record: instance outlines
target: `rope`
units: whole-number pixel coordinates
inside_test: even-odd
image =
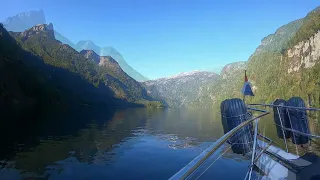
[[[302,135],[314,138],[319,138],[320,140],[320,136],[317,135],[304,133],[293,129],[282,127],[279,125],[275,124],[275,125],[280,127],[284,129],[285,130],[289,131]]]
[[[247,104],[250,106],[264,106],[275,107],[279,107],[293,109],[300,109],[305,110],[316,111],[320,111],[320,108],[310,108],[302,107],[286,106],[281,105],[267,104]]]
[[[227,118],[232,118],[237,117],[246,116],[247,114],[248,113],[244,114],[233,116],[227,116],[223,114],[222,113],[222,117]]]
[[[288,152],[289,152],[286,140],[286,138],[285,133],[283,128],[282,131],[282,132],[285,145],[287,153]],[[277,108],[276,106],[278,114],[281,126],[282,128],[283,126],[282,119],[280,113],[278,106]]]
[[[246,113],[238,115],[232,116],[226,116],[226,115],[221,113],[222,117],[226,118],[230,118],[239,117],[245,116],[244,119],[246,120],[253,115],[252,114],[251,112],[246,112]]]

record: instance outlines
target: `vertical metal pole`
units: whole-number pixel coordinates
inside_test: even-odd
[[[243,91],[243,101],[245,104],[245,95]],[[246,81],[246,70],[244,70],[245,72],[245,83]],[[245,91],[245,89],[242,90]],[[244,87],[243,86],[243,88],[244,88]]]
[[[253,149],[251,163],[250,171],[249,176],[249,180],[251,180],[252,172],[254,164],[255,155],[256,145],[257,140],[258,128],[258,123],[259,119],[256,119],[255,122],[254,136]]]
[[[291,118],[289,112],[289,108],[287,108],[286,111],[288,115],[289,121],[290,122],[291,130],[293,130],[292,125]],[[293,138],[292,139],[296,142],[295,136],[295,132],[293,131],[291,131],[292,133]],[[299,152],[296,144],[295,143],[296,153],[298,156],[299,154]]]
[[[282,132],[285,145],[286,149],[286,152],[290,152],[288,150],[286,139],[285,134],[283,127],[283,125],[281,117],[279,110],[279,107],[277,107],[277,111],[279,116],[281,127]]]

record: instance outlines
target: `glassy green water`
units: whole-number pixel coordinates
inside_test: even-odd
[[[215,141],[223,135],[223,131],[219,113],[214,113],[210,111],[197,110],[147,109],[131,109],[114,111],[102,109],[89,109],[83,108],[72,112],[48,114],[37,117],[29,123],[19,124],[12,123],[9,127],[2,127],[1,136],[0,165],[0,179],[113,179],[168,179]],[[234,154],[228,149],[225,154],[211,166],[200,178],[205,179],[243,179],[247,170],[249,163],[248,159]],[[264,134],[277,139],[272,121],[263,118],[260,129]],[[217,154],[226,150],[228,145],[222,147]]]
[[[194,111],[162,109],[158,110],[142,109],[132,109],[115,111],[93,110],[82,109],[72,113],[41,116],[42,122],[33,125],[29,124],[19,127],[17,132],[12,133],[2,133],[2,140],[9,136],[11,140],[2,141],[0,179],[119,179],[168,179],[222,135],[223,133],[219,114],[206,111]],[[231,179],[246,171],[247,163],[243,163],[241,159],[234,158],[233,154],[225,156],[221,162],[219,167],[207,174],[224,179]],[[225,175],[229,166],[236,169],[234,173]]]

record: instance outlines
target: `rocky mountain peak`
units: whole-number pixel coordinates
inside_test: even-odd
[[[121,68],[116,60],[115,60],[110,56],[100,56],[97,54],[96,54],[94,50],[83,50],[79,53],[82,55],[86,58],[91,59],[97,64],[100,66],[106,67],[110,68],[114,70],[121,70]]]
[[[91,59],[96,63],[99,64],[100,60],[100,56],[97,54],[92,50],[83,50],[79,53],[82,55],[86,58]]]
[[[220,76],[224,79],[228,77],[233,74],[239,74],[236,72],[244,71],[246,67],[247,63],[246,61],[240,61],[238,62],[230,63],[226,65],[225,65],[220,74]]]
[[[116,60],[115,60],[110,56],[100,56],[100,59],[99,66],[114,68],[112,69],[117,70],[122,70],[120,66],[119,65]]]
[[[96,45],[93,41],[89,40],[81,40],[83,41],[79,41],[75,46],[76,46],[76,50],[78,51],[85,50],[93,50],[96,54],[101,55],[100,52],[100,47]]]
[[[33,31],[53,31],[53,24],[51,23],[47,24],[38,24],[34,26],[31,28],[29,28]]]
[[[25,40],[31,37],[40,33],[41,33],[51,38],[55,38],[54,33],[54,31],[53,24],[51,23],[47,24],[40,24],[36,25],[25,31],[21,33],[20,32],[20,36],[23,36],[23,40]]]

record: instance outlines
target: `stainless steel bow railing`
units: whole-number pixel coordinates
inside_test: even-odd
[[[254,106],[267,107],[276,107],[289,108],[299,110],[320,111],[320,109],[316,108],[307,108],[287,106],[270,104],[249,104],[248,106],[248,110],[250,110],[261,113],[263,113],[246,121],[242,123],[224,135],[215,142],[198,156],[190,162],[173,176],[169,179],[172,180],[177,180],[186,179],[190,177],[203,163],[214,153],[230,138],[241,129],[256,120],[256,122],[255,126],[257,127],[258,126],[258,122],[260,118],[269,114],[271,113],[266,110],[265,110],[254,108]],[[245,179],[249,178],[250,180],[253,165],[252,163],[254,163],[264,151],[263,149],[260,154],[256,156],[254,152],[252,153],[251,166],[248,167],[250,167]],[[282,130],[287,130],[296,133],[304,135],[315,138],[320,138],[320,136],[311,134],[307,134],[293,130],[294,129],[288,129],[284,127],[281,125]],[[255,130],[254,135],[255,135],[254,139],[257,139],[257,135],[262,138],[266,139],[270,142],[270,146],[273,142],[273,141],[257,133],[257,128],[255,128]],[[288,153],[288,150],[286,140],[284,140],[286,145],[286,149]],[[255,149],[255,144],[254,147]]]
[[[263,113],[246,121],[240,124],[236,127],[231,130],[216,141],[208,148],[205,150],[198,156],[190,162],[183,168],[173,176],[169,179],[172,180],[181,180],[186,179],[198,169],[211,155],[215,152],[230,138],[241,129],[246,126],[248,125],[255,120],[260,120],[258,119],[271,113],[264,110],[260,110],[258,111]]]

